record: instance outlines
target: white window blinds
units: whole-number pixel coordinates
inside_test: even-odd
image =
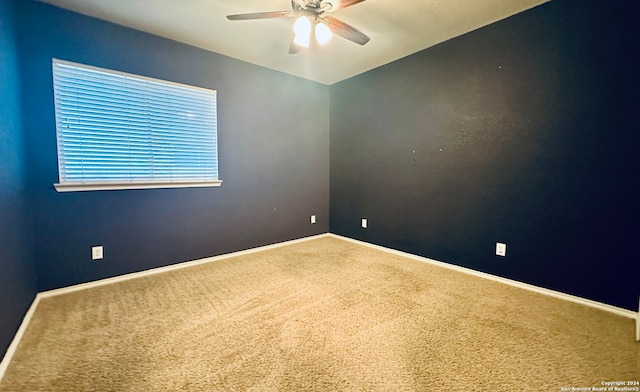
[[[53,68],[59,176],[58,191],[81,190],[200,186],[217,186],[222,182],[218,179],[216,91],[96,68],[53,59]]]

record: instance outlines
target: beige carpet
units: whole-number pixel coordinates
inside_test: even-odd
[[[640,380],[640,344],[634,342],[634,321],[627,318],[402,257],[331,237],[325,237],[270,250],[41,300],[35,314],[0,385],[0,391],[450,391],[560,391],[564,387],[601,387],[603,381]]]

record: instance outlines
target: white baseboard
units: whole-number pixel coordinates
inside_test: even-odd
[[[18,330],[0,363],[0,381],[1,381],[24,333],[30,322],[41,299],[69,293],[137,278],[180,269],[224,259],[249,254],[311,240],[327,236],[327,233],[297,239],[235,252],[176,264],[104,279],[37,293]]]
[[[0,381],[1,381],[16,350],[18,345],[28,326],[32,318],[39,303],[41,297],[39,293],[38,293],[35,298],[24,317],[22,322],[12,341],[7,350],[0,364]]]
[[[540,287],[482,272],[448,263],[431,259],[369,243],[362,241],[330,233],[327,235],[390,253],[435,265],[479,277],[492,280],[501,283],[539,293],[602,310],[618,315],[630,318],[636,320],[636,335],[640,334],[640,307],[638,312],[595,301],[580,297]],[[638,336],[635,337],[640,340]]]
[[[636,340],[640,342],[640,300],[638,312],[625,309],[579,297],[497,276],[463,267],[396,250],[354,239],[330,233],[325,233],[312,236],[254,248],[222,255],[195,260],[114,277],[38,293],[33,301],[0,364],[0,381],[1,381],[24,333],[30,322],[41,299],[114,283],[198,265],[238,256],[249,254],[324,237],[333,237],[397,255],[461,272],[543,294],[606,311],[611,313],[630,318],[636,320]]]
[[[240,256],[272,249],[307,241],[323,237],[328,233],[321,234],[258,247],[216,256],[173,264],[168,266],[155,268],[143,271],[131,273],[114,277],[51,290],[38,293],[44,298],[59,295],[91,288],[115,283],[166,272],[217,261],[228,258]]]
[[[636,341],[640,341],[640,296],[639,299],[639,305],[638,312],[636,316]]]

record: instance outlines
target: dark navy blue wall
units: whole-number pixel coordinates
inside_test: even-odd
[[[36,293],[36,282],[31,253],[29,227],[29,217],[24,190],[24,166],[19,97],[19,61],[15,44],[13,2],[9,0],[0,0],[0,358],[3,356]]]
[[[168,40],[69,12],[33,1],[21,1],[18,7],[23,83],[21,87],[26,145],[27,190],[34,207],[34,233],[39,289],[45,290],[316,234],[328,231],[329,120],[328,87]],[[57,159],[51,73],[51,57],[213,89],[218,91],[218,125],[220,177],[224,182],[220,188],[163,189],[57,193],[52,186],[57,180]],[[91,245],[104,245],[104,261],[91,262]],[[311,214],[317,214],[318,224],[310,225]]]
[[[330,228],[332,232],[631,309],[637,309],[640,290],[639,226],[640,176],[638,168],[640,119],[639,4],[636,0],[608,2],[555,0],[331,87],[331,200]],[[507,243],[507,258],[495,256],[495,241]],[[360,229],[360,218],[369,218],[369,229]]]

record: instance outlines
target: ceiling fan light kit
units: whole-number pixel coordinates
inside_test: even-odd
[[[308,16],[303,15],[299,17],[293,25],[294,35],[293,41],[296,45],[308,48],[310,44],[312,35],[314,35],[317,43],[323,45],[329,42],[333,35],[329,27],[320,21],[316,20],[312,22]]]
[[[303,47],[308,48],[313,36],[318,44],[323,45],[329,42],[332,38],[334,33],[352,42],[363,45],[371,39],[360,31],[353,27],[332,16],[324,15],[325,13],[345,8],[366,0],[291,0],[292,11],[274,11],[227,15],[227,19],[232,21],[239,20],[249,20],[288,17],[296,17],[293,27],[294,33],[289,49],[289,54],[295,54]]]
[[[293,42],[299,46],[308,47],[310,43],[311,27],[311,23],[310,19],[306,16],[300,16],[296,21],[293,26],[294,33],[294,37]]]
[[[323,45],[327,43],[332,39],[333,35],[333,34],[329,28],[323,23],[322,22],[318,22],[315,26],[315,33],[316,41],[321,45]]]

